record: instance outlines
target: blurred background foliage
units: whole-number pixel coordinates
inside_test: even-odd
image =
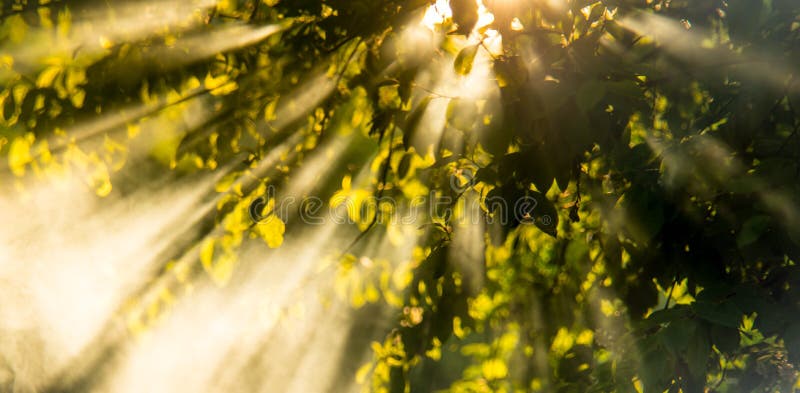
[[[178,2],[5,0],[0,11],[0,154],[3,158],[3,192],[25,193],[28,181],[78,176],[100,197],[131,194],[137,183],[121,175],[122,168],[134,165],[138,177],[169,171],[171,180],[206,173],[216,178],[214,208],[164,261],[160,274],[171,279],[156,296],[133,298],[123,314],[133,335],[146,330],[193,281],[207,278],[224,287],[235,270],[242,242],[260,238],[268,249],[280,247],[286,236],[302,236],[303,223],[272,212],[283,191],[302,184],[300,195],[319,195],[331,208],[344,207],[354,225],[343,226],[341,247],[331,250],[335,294],[357,309],[381,307],[391,316],[369,349],[370,357],[353,376],[366,391],[557,392],[699,392],[792,391],[800,385],[796,368],[800,365],[800,271],[796,264],[800,255],[800,80],[800,3],[793,0],[454,0],[432,4],[424,0],[197,0]],[[453,203],[415,216],[414,246],[406,260],[370,256],[370,238],[387,239],[384,255],[406,235],[387,218],[427,195]],[[527,196],[538,201],[526,221],[491,202]],[[327,154],[324,175],[310,183],[294,173],[318,154]],[[55,383],[49,389],[80,391],[92,382],[94,367]],[[266,220],[254,226],[249,209],[272,185],[280,191],[257,212]],[[486,218],[476,232],[458,221],[472,213]],[[369,204],[374,197],[398,200],[397,205]],[[331,155],[329,145],[345,146]]]

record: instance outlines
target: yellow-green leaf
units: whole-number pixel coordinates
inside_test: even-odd
[[[4,21],[8,32],[8,37],[11,42],[15,43],[19,43],[23,42],[28,31],[28,26],[21,15],[17,14],[12,16],[8,18]]]
[[[81,108],[83,105],[86,96],[86,92],[82,89],[76,89],[76,90],[70,97],[70,99],[73,105],[77,108]]]
[[[213,90],[218,88],[222,86],[229,81],[229,77],[227,74],[223,74],[217,77],[213,77],[210,73],[205,76],[204,82],[204,87],[208,90]]]
[[[240,174],[239,172],[233,172],[226,175],[217,182],[214,189],[218,192],[227,192],[238,178]]]
[[[373,366],[372,362],[367,362],[360,367],[356,373],[356,382],[359,384],[363,384],[366,380],[368,373],[372,370]]]
[[[277,248],[283,243],[285,228],[284,222],[279,218],[273,214],[267,217],[256,225],[255,224],[254,230],[265,242],[269,248]]]
[[[508,369],[504,361],[500,359],[490,359],[483,362],[481,369],[484,376],[489,380],[493,380],[505,378],[508,374]]]
[[[78,86],[79,86],[87,82],[85,70],[80,68],[73,68],[68,69],[66,74],[65,83],[65,87],[69,93],[75,93]]]
[[[200,259],[202,264],[207,270],[211,268],[213,260],[214,246],[215,242],[213,238],[209,238],[204,241],[201,247],[200,254]]]
[[[49,66],[42,71],[39,75],[36,81],[37,87],[42,88],[46,88],[52,86],[53,82],[62,70],[60,66]]]
[[[25,167],[32,159],[30,152],[32,141],[32,133],[28,136],[24,137],[16,137],[10,146],[8,157],[10,169],[17,176],[23,176],[25,172]]]

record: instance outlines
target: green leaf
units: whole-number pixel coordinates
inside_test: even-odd
[[[575,96],[578,108],[585,113],[593,109],[603,98],[605,96],[606,90],[605,84],[599,81],[591,80],[581,85]]]
[[[666,348],[668,350],[675,355],[683,353],[689,346],[689,340],[694,331],[695,331],[696,323],[689,319],[685,319],[681,318],[670,322],[668,326],[659,331],[659,333]]]
[[[457,74],[462,75],[466,75],[470,73],[473,67],[473,63],[478,49],[478,45],[471,45],[462,49],[458,54],[455,60],[454,65],[454,69]]]
[[[555,176],[552,160],[542,148],[535,148],[524,152],[511,164],[516,168],[516,172],[522,182],[531,182],[535,185],[537,190],[543,193],[547,193],[552,186]]]
[[[645,321],[647,323],[651,326],[658,324],[670,323],[677,320],[689,317],[689,310],[688,306],[682,305],[678,305],[667,309],[655,311],[650,314]]]
[[[740,337],[738,329],[717,325],[711,327],[711,334],[713,343],[721,352],[730,354],[736,351],[739,347]]]
[[[709,338],[709,332],[707,327],[703,324],[698,324],[694,332],[689,341],[686,356],[687,365],[691,374],[696,378],[705,378],[706,371],[706,367],[711,351],[711,344]]]
[[[737,328],[741,322],[743,314],[732,302],[724,302],[719,304],[701,301],[697,301],[692,304],[692,308],[697,315],[705,320],[715,324],[732,328]]]
[[[641,358],[641,362],[638,366],[640,372],[640,376],[644,385],[645,391],[663,391],[663,385],[670,377],[670,371],[665,352],[657,342],[655,337],[651,337],[643,340],[639,345],[643,353]]]
[[[726,12],[726,17],[731,38],[735,40],[745,40],[752,36],[758,28],[764,7],[763,0],[737,0],[729,2]]]
[[[626,220],[625,225],[631,236],[638,242],[646,244],[660,231],[664,223],[664,216],[663,199],[657,194],[649,190],[639,187],[635,187],[628,191],[624,197],[623,206],[625,213],[629,218]]]

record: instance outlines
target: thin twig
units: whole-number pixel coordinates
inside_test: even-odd
[[[354,47],[352,51],[348,56],[347,59],[343,65],[342,68],[337,75],[336,82],[337,86],[341,80],[346,72],[347,68],[357,52],[358,52],[358,48],[363,41],[363,39],[359,37],[357,42]],[[352,37],[343,41],[346,43],[352,39]]]
[[[480,46],[483,47],[483,48],[492,59],[494,61],[498,60],[498,57],[494,56],[487,46],[485,45],[484,40],[485,39],[481,39],[481,40],[479,43]]]
[[[434,96],[433,98],[441,98],[456,99],[460,99],[460,97],[457,97],[441,94],[431,90],[425,87],[412,82],[410,86],[417,88],[426,92]]]

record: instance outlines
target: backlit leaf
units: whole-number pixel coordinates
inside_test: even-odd
[[[255,225],[253,229],[262,239],[266,243],[269,248],[277,248],[283,243],[285,230],[285,223],[273,213]]]
[[[458,54],[455,60],[454,65],[454,69],[457,74],[462,75],[466,75],[470,73],[473,67],[474,60],[478,50],[478,45],[471,45],[462,49]]]

